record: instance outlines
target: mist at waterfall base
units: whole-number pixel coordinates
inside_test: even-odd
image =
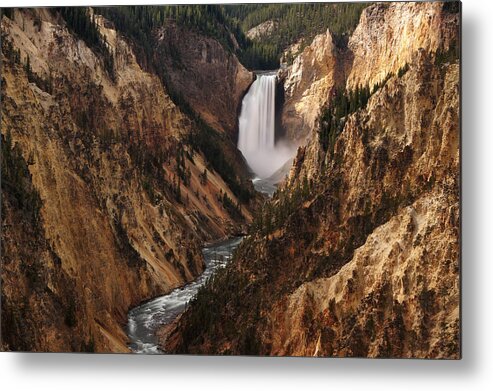
[[[263,74],[258,74],[256,79],[243,99],[241,112],[239,122],[239,131],[238,148],[242,153],[251,169],[256,176],[261,179],[267,179],[273,175],[288,161],[293,157],[297,148],[287,141],[279,140],[276,143],[275,136],[275,119],[276,109],[275,105],[276,79],[275,73],[265,73]]]

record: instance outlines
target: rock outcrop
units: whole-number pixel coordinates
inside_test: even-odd
[[[278,22],[274,20],[268,20],[248,30],[246,34],[247,37],[252,40],[268,37],[277,27],[278,26]]]
[[[300,286],[275,308],[272,335],[275,335],[270,353],[274,355],[387,357],[406,358],[418,357],[427,358],[459,358],[459,334],[458,231],[458,206],[455,195],[439,191],[422,198],[400,211],[386,223],[380,226],[369,235],[365,243],[355,251],[352,260],[344,266],[333,277],[316,279]],[[307,313],[314,319],[307,320]]]
[[[138,64],[131,43],[122,37],[109,21],[98,15],[94,17],[114,61],[109,68],[98,50],[70,31],[58,12],[45,9],[16,9],[10,18],[2,17],[2,135],[8,135],[29,166],[30,180],[41,198],[40,216],[36,232],[23,228],[29,224],[18,219],[19,211],[15,203],[9,203],[10,191],[2,186],[3,214],[6,218],[2,222],[3,263],[2,280],[2,318],[10,327],[1,329],[5,349],[19,350],[80,351],[127,351],[124,327],[128,309],[143,300],[168,291],[195,278],[204,268],[200,248],[202,241],[220,238],[250,219],[249,206],[243,205],[240,215],[222,202],[226,195],[234,206],[239,199],[201,152],[193,149],[187,142],[195,128],[193,122],[172,100],[157,75],[144,71]],[[234,56],[225,53],[217,42],[209,40],[217,56],[229,57],[231,66],[224,69],[224,81],[218,80],[218,89],[232,89],[231,84],[247,74],[243,72]],[[216,114],[218,122],[228,123],[229,119]]]
[[[319,115],[320,107],[327,103],[331,92],[344,82],[344,76],[345,56],[334,44],[332,35],[328,29],[324,34],[317,35],[311,44],[304,49],[302,53],[295,58],[292,65],[281,72],[280,77],[284,84],[284,104],[282,110],[282,125],[286,135],[289,139],[299,143],[304,141],[310,134]]]
[[[337,47],[330,31],[316,36],[311,44],[304,49],[285,70],[281,71],[281,78],[284,82],[285,105],[283,106],[282,125],[287,136],[294,141],[302,141],[309,137],[319,115],[319,109],[331,101],[336,88],[345,88],[349,91],[353,91],[358,87],[368,86],[372,88],[377,84],[383,82],[389,75],[394,74],[411,62],[416,51],[420,49],[430,52],[444,52],[458,46],[457,28],[458,24],[458,14],[444,11],[444,4],[438,2],[423,4],[410,2],[406,3],[392,2],[387,4],[383,3],[376,3],[364,9],[359,23],[350,38],[347,47]],[[289,48],[286,52],[285,57],[293,49]],[[295,44],[296,51],[299,44]]]

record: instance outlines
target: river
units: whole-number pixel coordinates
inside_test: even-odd
[[[128,314],[127,334],[130,340],[129,346],[133,353],[156,354],[165,353],[159,349],[156,332],[159,327],[169,324],[175,320],[186,308],[187,303],[196,295],[200,287],[204,285],[209,278],[221,268],[226,266],[230,259],[235,248],[240,244],[242,237],[238,237],[207,246],[203,248],[203,253],[206,267],[203,273],[194,281],[182,287],[176,288],[168,294],[156,298],[146,302],[130,310]]]

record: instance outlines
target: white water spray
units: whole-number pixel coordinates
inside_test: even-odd
[[[239,121],[239,133],[238,148],[242,153],[253,172],[261,178],[264,179],[270,176],[292,157],[294,149],[284,144],[275,142],[275,105],[276,75],[268,73],[266,74],[259,74],[244,98],[242,104],[242,108]]]

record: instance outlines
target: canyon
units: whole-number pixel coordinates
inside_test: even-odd
[[[391,3],[373,3],[357,9],[355,25],[343,33],[333,22],[304,37],[294,35],[279,57],[286,60],[277,71],[251,71],[241,64],[245,48],[259,45],[284,24],[279,18],[265,19],[242,35],[217,7],[153,14],[148,6],[136,11],[89,8],[86,15],[54,9],[16,9],[1,18],[2,46],[2,350],[166,353],[345,357],[460,358],[460,9],[448,3]],[[80,29],[80,15],[95,27],[99,42]],[[199,28],[183,22],[184,17],[204,21]],[[136,28],[142,20],[153,22],[148,30]]]

